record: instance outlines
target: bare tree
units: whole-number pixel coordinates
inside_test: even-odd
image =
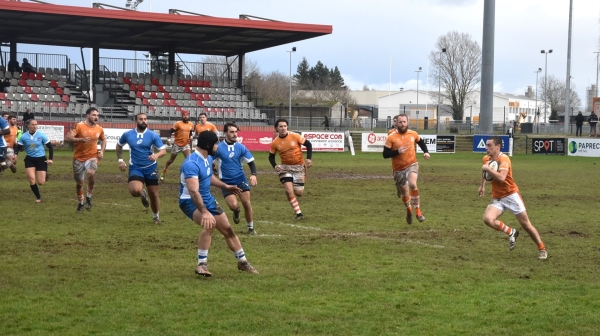
[[[558,113],[565,113],[566,91],[566,81],[558,78],[550,74],[547,79],[546,83],[542,83],[540,93],[540,100],[545,101],[550,105],[551,111],[550,120],[558,120]],[[572,108],[581,107],[581,101],[576,91],[575,84],[571,83],[570,106]]]
[[[482,52],[479,44],[466,33],[460,33],[456,31],[452,31],[444,35],[439,37],[435,45],[435,50],[431,52],[429,58],[432,65],[432,83],[440,85],[442,89],[441,98],[442,102],[451,105],[453,117],[455,121],[463,121],[463,116],[464,106],[470,95],[478,86],[481,80],[481,58]],[[445,48],[445,52],[441,51]]]
[[[264,75],[257,71],[248,79],[248,83],[256,88],[259,97],[268,100],[286,101],[289,97],[289,76],[278,71],[274,71],[268,74]]]

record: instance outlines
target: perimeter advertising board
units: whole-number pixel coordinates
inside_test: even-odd
[[[473,142],[473,152],[478,152],[485,153],[486,151],[485,147],[487,139],[488,139],[493,135],[485,135],[477,134],[479,135],[474,135]],[[509,136],[507,135],[499,135],[503,142],[501,149],[501,152],[506,153],[510,152],[509,151]]]
[[[361,152],[382,152],[385,143],[387,139],[387,133],[374,133],[362,133],[361,144]]]
[[[51,143],[56,145],[65,143],[64,142],[64,126],[60,125],[38,125],[38,130],[47,135],[48,138]]]
[[[595,139],[587,138],[589,139],[581,138],[568,138],[568,156],[579,156],[596,157],[600,157],[600,139]]]
[[[313,152],[344,152],[344,133],[324,132],[315,132],[309,131],[307,132],[302,132],[303,137],[311,143]],[[303,145],[302,149],[305,151],[306,149]]]
[[[116,145],[123,133],[130,130],[131,129],[122,129],[108,128],[104,128],[104,132],[107,143],[106,150],[116,150]],[[122,148],[125,150],[129,150],[129,147],[130,146],[126,145]]]
[[[428,149],[429,153],[455,153],[455,145],[456,141],[455,139],[455,135],[419,135],[424,141]],[[417,144],[417,153],[422,153],[422,151]]]
[[[532,140],[532,154],[543,154],[564,155],[565,153],[565,138],[537,138]]]
[[[248,150],[253,151],[261,151],[266,152],[270,151],[271,143],[273,139],[274,132],[247,131],[238,131],[238,135],[237,142],[243,144]]]

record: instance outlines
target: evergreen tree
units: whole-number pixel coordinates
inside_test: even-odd
[[[293,77],[296,83],[300,90],[307,90],[311,89],[312,85],[312,81],[310,75],[310,66],[308,62],[304,56],[303,59],[299,64],[297,68],[297,73]]]

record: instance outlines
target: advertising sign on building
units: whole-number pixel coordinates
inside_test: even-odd
[[[568,156],[579,156],[596,157],[600,157],[600,139],[594,139],[572,138],[568,138]]]
[[[473,152],[479,152],[484,153],[486,152],[485,147],[487,139],[488,139],[493,135],[474,135],[473,142]],[[507,135],[499,135],[503,142],[501,149],[501,152],[506,153],[510,152],[509,151],[509,136]]]
[[[64,142],[64,126],[60,125],[38,125],[38,130],[42,132],[47,135],[50,142],[57,145],[59,144],[63,144]]]
[[[274,134],[274,132],[248,131],[239,131],[238,134],[237,142],[243,144],[248,150],[253,151],[269,151]]]
[[[322,132],[315,132],[309,131],[307,132],[302,132],[302,134],[306,140],[310,141],[312,148],[313,152],[344,152],[344,133]],[[305,150],[305,147],[302,148]]]
[[[536,139],[532,139],[532,154],[544,154],[565,155],[565,138],[538,138]]]

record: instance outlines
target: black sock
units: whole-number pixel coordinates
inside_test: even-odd
[[[31,190],[32,190],[35,195],[37,199],[41,199],[41,195],[39,191],[38,185],[36,184],[32,185],[30,185]]]

